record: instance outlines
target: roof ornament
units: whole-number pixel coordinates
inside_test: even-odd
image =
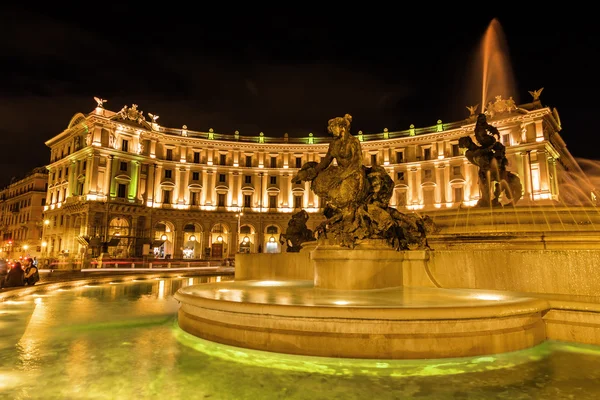
[[[469,117],[477,116],[476,115],[477,107],[480,105],[478,104],[471,106],[466,106],[470,113]]]
[[[504,113],[509,113],[518,109],[512,96],[509,97],[509,99],[502,99],[502,95],[497,95],[495,98],[495,102],[490,101],[485,109],[485,114],[493,118],[495,114]]]
[[[138,104],[132,104],[132,106],[128,108],[126,105],[115,115],[121,119],[125,119],[129,120],[134,121],[141,124],[141,123],[146,122],[145,116],[143,115],[143,111],[138,110]]]
[[[529,94],[533,97],[533,101],[539,101],[539,98],[541,94],[544,89],[543,87],[541,88],[533,91],[529,91]]]
[[[104,108],[103,104],[107,102],[108,102],[108,100],[99,98],[100,97],[94,97],[94,99],[97,103],[97,108]]]

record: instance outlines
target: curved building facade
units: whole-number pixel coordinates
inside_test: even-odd
[[[185,126],[177,129],[160,126],[152,114],[145,115],[135,104],[117,112],[108,110],[100,103],[91,113],[74,115],[65,130],[46,142],[51,151],[43,237],[47,257],[84,258],[106,253],[119,258],[144,256],[179,259],[220,259],[231,257],[237,252],[284,252],[278,236],[285,231],[291,214],[303,209],[310,213],[309,227],[313,228],[322,220],[320,199],[312,193],[308,183],[296,184],[291,179],[305,162],[318,161],[326,154],[330,138],[309,136],[303,138],[248,136],[191,131]],[[467,161],[458,145],[459,138],[472,134],[476,116],[472,114],[463,120],[403,131],[368,134],[353,132],[362,143],[364,165],[382,164],[396,183],[390,205],[404,212],[418,211],[434,214],[440,210],[474,206],[479,198],[477,169]],[[561,127],[557,111],[541,105],[539,99],[531,103],[501,110],[488,116],[488,121],[499,129],[502,143],[507,146],[508,169],[519,176],[523,185],[523,198],[518,205],[547,204],[568,201],[561,192],[561,177],[581,170],[567,149],[560,135]]]

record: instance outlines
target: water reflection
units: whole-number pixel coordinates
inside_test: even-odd
[[[352,360],[284,355],[229,347],[198,339],[178,329],[176,318],[178,304],[172,297],[178,289],[199,283],[200,279],[191,281],[187,278],[126,282],[67,289],[43,296],[31,296],[19,301],[0,302],[0,397],[14,399],[38,398],[47,399],[207,399],[392,399],[396,398],[449,399],[463,398],[490,399],[502,398],[519,399],[595,399],[600,395],[599,380],[600,351],[598,347],[550,342],[526,351],[485,357],[436,360]]]

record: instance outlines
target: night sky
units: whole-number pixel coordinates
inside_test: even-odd
[[[0,108],[2,147],[0,187],[5,187],[13,176],[21,177],[32,168],[48,164],[49,151],[44,142],[65,129],[75,112],[91,113],[95,106],[94,95],[108,100],[104,107],[116,111],[135,102],[145,114],[158,114],[160,125],[176,128],[186,125],[193,130],[231,133],[238,129],[242,135],[290,136],[325,135],[327,119],[349,113],[353,115],[352,132],[377,133],[387,127],[390,131],[434,125],[436,121],[453,122],[468,117],[466,106],[480,103],[481,75],[476,63],[481,42],[494,17],[498,19],[507,46],[505,56],[515,83],[514,99],[520,104],[532,101],[529,92],[544,87],[541,97],[542,104],[557,108],[563,124],[563,137],[575,158],[599,159],[596,123],[598,82],[599,28],[590,11],[570,20],[564,10],[556,10],[553,17],[529,15],[506,2],[501,11],[486,11],[467,4],[452,13],[425,5],[422,11],[403,9],[400,2],[398,10],[361,4],[331,10],[315,9],[303,3],[281,7],[243,10],[234,5],[204,7],[197,3],[176,9],[165,3],[146,2],[135,6],[90,1],[86,7],[61,7],[53,3],[29,9],[0,5],[0,43],[1,49]]]

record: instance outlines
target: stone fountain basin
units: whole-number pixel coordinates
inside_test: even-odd
[[[416,359],[472,356],[507,352],[532,347],[548,339],[543,316],[550,307],[547,299],[487,290],[398,287],[369,290],[334,290],[315,287],[312,280],[267,281],[249,280],[197,285],[180,289],[174,296],[180,303],[178,318],[180,327],[191,334],[208,340],[235,346],[282,353],[317,356],[380,359]]]

